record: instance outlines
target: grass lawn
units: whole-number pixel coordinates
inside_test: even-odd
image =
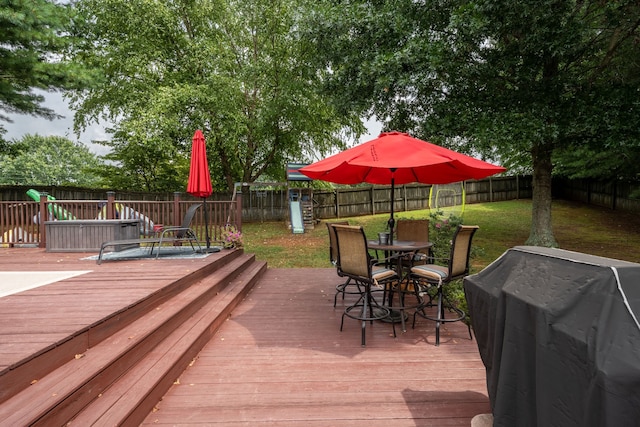
[[[640,215],[628,213],[563,201],[554,201],[552,212],[554,233],[560,248],[590,254],[636,262],[640,262]],[[308,230],[303,234],[292,234],[284,222],[247,223],[243,224],[245,251],[255,253],[258,259],[267,261],[269,268],[331,267],[329,262],[327,229],[324,220],[312,230]],[[473,245],[475,249],[472,272],[477,272],[493,261],[509,248],[524,244],[528,237],[531,224],[531,200],[515,200],[511,201],[466,205],[463,223],[470,225],[479,225],[480,229],[475,235]],[[345,218],[353,225],[362,225],[368,237],[375,240],[378,232],[384,231],[389,214],[380,214],[359,217]],[[396,213],[396,218],[429,218],[429,210]]]

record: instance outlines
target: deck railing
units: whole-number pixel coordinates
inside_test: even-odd
[[[116,200],[115,193],[107,192],[107,201],[85,200],[48,200],[46,193],[41,194],[40,201],[0,202],[0,247],[46,247],[46,229],[48,221],[119,219],[139,219],[141,223],[141,238],[153,234],[154,226],[180,226],[188,207],[195,203],[203,203],[190,200],[182,200],[179,193],[175,193],[173,201],[150,201]],[[229,223],[242,230],[241,209],[241,196],[229,201],[205,201],[203,208],[198,209],[191,225],[201,241],[205,242],[207,230],[212,243],[221,240],[222,229]]]

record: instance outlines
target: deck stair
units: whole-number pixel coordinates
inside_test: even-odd
[[[266,263],[255,260],[255,256],[241,251],[231,251],[222,261],[211,265],[209,271],[199,272],[175,283],[171,287],[130,309],[133,314],[119,313],[116,318],[104,322],[120,322],[93,335],[102,337],[83,353],[67,355],[69,361],[51,369],[36,382],[15,391],[0,404],[0,426],[40,426],[139,425],[148,414],[259,279],[266,270]],[[37,357],[27,363],[43,363],[44,357]],[[15,379],[12,383],[26,383]],[[28,367],[21,370],[28,372]]]

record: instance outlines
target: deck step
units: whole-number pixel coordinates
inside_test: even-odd
[[[78,355],[83,353],[164,302],[178,294],[199,280],[212,274],[242,254],[244,251],[225,251],[224,256],[216,259],[202,267],[188,274],[119,311],[115,312],[96,323],[89,325],[67,337],[19,362],[8,367],[0,373],[0,378],[2,385],[0,389],[0,416],[2,412],[2,403],[14,396],[23,390],[31,387],[33,381],[44,377]]]
[[[94,425],[140,425],[171,386],[197,355],[204,345],[208,342],[231,313],[232,309],[243,299],[246,293],[237,292],[238,287],[253,286],[267,264],[256,263],[252,267],[230,285],[218,299],[209,302],[164,340],[137,365],[135,369],[130,370],[72,421],[71,425],[83,426]]]
[[[241,254],[207,276],[193,275],[191,284],[157,305],[73,359],[53,371],[0,405],[0,426],[33,425],[64,425],[77,416],[74,425],[90,425],[94,422],[81,420],[92,418],[131,420],[143,420],[165,392],[255,283],[266,268],[266,264],[255,260],[253,255]]]

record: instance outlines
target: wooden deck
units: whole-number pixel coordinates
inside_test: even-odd
[[[434,347],[434,323],[420,318],[416,327],[393,338],[390,324],[377,322],[367,327],[367,347],[360,347],[360,323],[346,318],[343,332],[339,331],[343,302],[333,307],[334,288],[339,281],[334,269],[269,269],[241,304],[237,307],[144,420],[143,425],[298,426],[469,426],[474,415],[490,412],[484,370],[475,341],[469,341],[466,326],[459,322],[443,326],[440,347]],[[51,271],[92,270],[86,274],[0,299],[0,369],[6,370],[43,350],[70,342],[69,337],[122,310],[144,296],[158,292],[169,283],[194,274],[204,265],[225,254],[213,254],[204,259],[182,260],[151,260],[106,262],[101,265],[79,259],[89,254],[47,253],[39,249],[0,249],[0,271]],[[5,388],[4,377],[0,377],[0,390]],[[0,402],[0,419],[4,419],[3,406]]]
[[[177,260],[140,260],[108,262],[96,266],[96,260],[82,260],[97,253],[48,253],[43,249],[21,248],[0,248],[0,272],[85,271],[91,272],[45,286],[0,298],[0,371],[13,367],[21,361],[53,347],[69,345],[72,337],[101,324],[106,318],[125,309],[143,298],[160,291],[169,284],[196,272],[203,266],[222,256],[221,254],[211,254],[208,258]],[[82,353],[84,343],[78,343],[78,353]],[[88,339],[96,341],[101,337],[94,336]]]

